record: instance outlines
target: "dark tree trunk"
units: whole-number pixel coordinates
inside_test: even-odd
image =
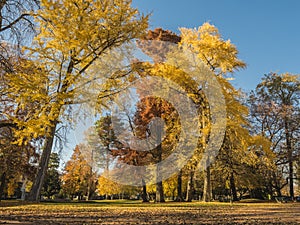
[[[142,179],[142,185],[143,183],[142,190],[142,195],[141,195],[143,203],[144,202],[149,202],[149,201],[147,197],[147,190],[146,185],[144,179]]]
[[[294,184],[293,171],[293,162],[291,159],[289,162],[289,189],[290,195],[294,200],[294,186],[293,182]]]
[[[279,197],[283,196],[282,195],[282,191],[281,193],[282,188],[286,186],[288,184],[288,180],[283,184],[281,184],[281,179],[277,177],[276,173],[273,170],[272,176],[274,184],[273,186],[276,192],[276,195]]]
[[[179,202],[183,202],[184,200],[182,193],[182,170],[180,170],[177,177],[177,196],[175,200],[175,201]]]
[[[206,202],[210,202],[212,200],[211,185],[211,179],[210,166],[207,166],[206,170],[204,172],[204,183],[203,194],[202,201]]]
[[[0,191],[0,201],[1,201],[3,193],[5,186],[6,181],[5,183],[6,179],[6,172],[5,172],[3,173],[2,173],[1,178],[0,182],[1,180]]]
[[[156,182],[156,191],[155,202],[165,202],[164,197],[163,183],[162,180],[161,173],[159,165],[157,165],[156,172],[157,176],[156,177],[157,184]],[[158,148],[161,148],[161,145],[159,145],[160,147]],[[161,159],[161,154],[160,157]]]
[[[230,176],[230,187],[232,196],[232,200],[234,201],[238,201],[237,191],[236,189],[234,176],[233,171]]]
[[[276,193],[276,194],[279,198],[280,197],[282,196],[281,189],[281,188],[277,186],[275,187]]]
[[[187,187],[187,191],[186,200],[187,202],[191,202],[192,201],[194,196],[193,197],[194,193],[194,181],[193,183],[194,179],[193,181],[194,177],[194,170],[191,170],[189,173],[188,183]]]
[[[91,179],[89,186],[87,196],[88,196],[88,200],[92,200],[95,193],[95,186],[96,186],[94,181],[92,180]]]
[[[33,201],[38,202],[40,199],[41,190],[42,188],[46,172],[47,172],[48,166],[49,161],[52,149],[56,128],[57,122],[55,122],[51,128],[50,132],[46,138],[44,148],[42,154],[41,160],[40,161],[38,170],[37,175],[35,179],[30,193],[28,199],[29,201]]]
[[[293,180],[294,182],[293,175],[293,151],[291,141],[291,136],[289,130],[289,123],[287,117],[285,120],[285,134],[286,138],[287,156],[288,160],[289,174],[289,192],[291,197],[294,198],[294,187]]]
[[[156,197],[155,202],[159,203],[160,202],[165,202],[164,195],[163,187],[163,183],[162,181],[158,181],[160,182],[156,183]]]

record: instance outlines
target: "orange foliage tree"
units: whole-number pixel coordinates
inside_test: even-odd
[[[77,196],[80,201],[82,199],[84,195],[88,195],[90,182],[91,181],[91,177],[94,176],[91,167],[86,160],[81,152],[80,148],[81,147],[77,145],[75,148],[70,160],[67,163],[65,167],[64,172],[62,177],[63,185],[62,187],[65,193],[66,194],[72,199]]]

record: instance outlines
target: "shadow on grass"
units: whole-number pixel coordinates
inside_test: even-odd
[[[208,202],[210,203],[196,201],[190,202],[180,202],[168,201],[164,203],[158,203],[150,202],[144,203],[140,200],[98,200],[82,201],[60,200],[44,200],[38,203],[37,202],[33,202],[17,200],[2,200],[0,203],[0,207],[12,207],[28,205],[60,206],[89,207],[148,207],[205,207],[225,207],[240,206],[244,205],[246,206],[250,204],[253,205],[277,205],[278,203],[263,201],[245,200],[238,202],[230,203],[226,202]]]
[[[42,204],[45,205],[61,205],[85,207],[140,207],[144,208],[153,207],[183,207],[181,208],[188,207],[222,207],[227,206],[231,207],[233,205],[229,203],[215,202],[208,202],[210,203],[204,202],[195,201],[191,202],[183,202],[167,201],[163,203],[148,202],[144,203],[140,200],[103,200],[81,201],[56,201],[50,200],[52,201],[43,201]]]
[[[38,203],[26,201],[18,200],[1,200],[0,203],[0,208],[3,207],[13,207],[17,206],[30,205],[34,205],[38,204]]]

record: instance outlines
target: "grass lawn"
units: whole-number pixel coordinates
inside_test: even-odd
[[[136,201],[117,200],[111,201],[97,201],[81,202],[59,203],[41,203],[37,204],[29,203],[21,203],[17,201],[2,201],[0,204],[0,224],[98,224],[254,224],[300,224],[300,203],[290,203],[286,204],[276,203],[202,203],[198,202],[186,203],[179,203],[169,202],[161,204],[147,203],[147,204]]]

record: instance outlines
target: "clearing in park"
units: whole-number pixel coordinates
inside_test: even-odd
[[[61,203],[45,203],[33,204],[29,203],[21,204],[18,202],[7,201],[1,202],[0,209],[0,224],[98,224],[192,224],[274,224],[278,225],[293,224],[300,224],[300,203],[238,203],[201,203],[197,202],[187,203],[178,203],[170,202],[162,204],[144,203],[140,203],[136,201],[120,200],[111,201],[95,201],[83,202]]]

